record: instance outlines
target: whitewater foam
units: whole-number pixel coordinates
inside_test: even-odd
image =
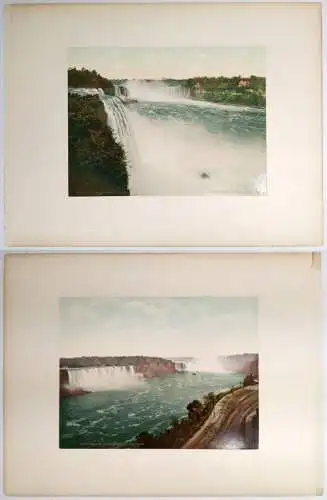
[[[143,80],[129,80],[123,84],[126,88],[130,97],[139,101],[148,102],[168,102],[177,103],[175,102],[185,103],[189,102],[190,90],[182,87],[183,86],[169,86],[163,82],[159,81],[151,82],[147,82]]]
[[[143,380],[141,376],[135,373],[133,366],[105,366],[103,367],[96,367],[72,369],[68,369],[69,385],[72,387],[80,388],[94,392],[98,391],[115,390],[130,388],[137,388],[143,386]]]
[[[248,194],[257,194],[255,181],[260,174],[264,153],[261,141],[242,142],[235,139],[228,140],[225,134],[219,133],[213,134],[208,131],[200,124],[184,122],[175,118],[158,119],[140,115],[136,110],[128,111],[129,120],[134,131],[135,140],[140,158],[139,164],[131,173],[133,190],[132,194],[145,195],[198,195],[223,193]],[[206,177],[201,176],[206,172]]]
[[[264,172],[266,152],[265,140],[261,137],[251,136],[251,140],[244,140],[235,135],[235,118],[239,123],[238,108],[240,114],[248,112],[249,108],[222,105],[190,99],[185,89],[180,86],[170,87],[163,82],[150,82],[131,80],[124,84],[130,97],[144,103],[153,103],[145,114],[138,105],[131,107],[125,106],[119,97],[106,96],[102,89],[72,89],[80,95],[97,93],[104,104],[108,119],[108,125],[111,129],[115,139],[124,149],[129,173],[129,188],[131,195],[185,196],[225,194],[252,195],[267,195],[267,180]],[[214,115],[219,109],[224,114],[226,121],[222,131],[213,133],[206,129],[201,121],[204,117],[203,113],[207,114],[206,119],[214,123],[219,117]],[[212,115],[204,110],[189,121],[194,107],[212,108]],[[164,116],[157,103],[165,103],[171,106]],[[225,117],[226,109],[231,109],[231,114]],[[116,93],[121,94],[121,88],[116,86]],[[246,125],[251,129],[251,123]]]

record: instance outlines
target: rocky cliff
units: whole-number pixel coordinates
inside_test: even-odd
[[[65,358],[60,358],[60,386],[69,385],[69,381],[68,370],[71,368],[87,368],[108,366],[117,367],[123,366],[127,367],[133,367],[136,374],[139,374],[146,378],[160,377],[179,372],[177,364],[164,358],[139,356],[131,356],[99,357],[93,356],[91,357]]]
[[[81,388],[73,388],[67,385],[60,385],[60,399],[71,397],[84,395],[89,393],[91,392]]]

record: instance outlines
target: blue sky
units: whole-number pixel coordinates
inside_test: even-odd
[[[68,49],[68,66],[85,67],[98,72],[103,76],[110,78],[153,78],[187,78],[197,76],[234,76],[238,75],[247,76],[253,75],[266,77],[265,51],[264,47],[204,47],[200,48],[184,47],[175,48],[171,47],[146,48],[132,47],[77,47]]]
[[[63,298],[60,302],[61,321],[60,356],[65,357],[87,355],[109,356],[114,355],[143,355],[168,357],[187,356],[203,356],[242,352],[258,352],[257,313],[257,300],[253,298],[240,298],[192,297],[190,298]]]

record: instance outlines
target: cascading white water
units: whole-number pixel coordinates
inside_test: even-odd
[[[178,371],[186,371],[187,367],[186,363],[182,362],[174,362],[175,366]]]
[[[139,105],[128,107],[124,103],[121,86],[115,85],[115,97],[105,95],[102,89],[74,89],[74,92],[98,94],[104,105],[107,116],[107,122],[117,143],[121,145],[125,153],[129,178],[128,185],[131,195],[205,195],[228,194],[267,195],[267,178],[264,172],[266,160],[266,147],[264,138],[259,133],[248,140],[245,135],[240,138],[235,131],[239,126],[247,128],[248,133],[252,131],[251,109],[237,106],[225,106],[204,101],[191,100],[183,87],[170,87],[163,82],[131,81],[124,82],[129,98],[139,101]],[[221,128],[213,133],[209,128],[215,126],[224,116]]]
[[[95,95],[99,94],[99,89],[95,88],[78,88],[72,87],[74,88],[69,88],[69,92],[70,94],[74,94],[82,96],[85,95]],[[100,90],[103,92],[103,91],[101,88]]]
[[[136,374],[133,366],[104,366],[100,367],[80,368],[68,369],[69,385],[73,387],[93,391],[101,391],[119,389],[130,387],[136,387],[142,385],[142,378],[140,375]]]
[[[103,94],[99,93],[99,96],[104,105],[107,116],[107,122],[117,143],[121,145],[125,153],[126,162],[129,169],[129,188],[132,190],[131,182],[133,177],[132,178],[131,168],[135,169],[139,163],[139,156],[133,129],[131,127],[126,108],[119,97],[106,96]]]
[[[125,146],[127,141],[133,134],[132,130],[129,123],[125,107],[122,103],[119,97],[104,97],[103,95],[99,95],[104,105],[108,118],[108,124],[112,130],[115,139],[123,146]]]
[[[169,86],[164,83],[159,81],[153,82],[148,82],[141,80],[129,80],[124,85],[131,96],[139,101],[150,102],[190,102],[190,89],[179,86]]]
[[[102,88],[75,88],[69,89],[69,93],[76,94],[81,96],[86,95],[98,95],[104,106],[107,117],[107,123],[111,130],[115,141],[124,149],[127,166],[130,170],[138,165],[139,159],[133,128],[131,127],[126,108],[121,99],[122,93],[120,85],[114,85],[115,92],[115,96],[109,96],[105,94]],[[129,175],[129,187],[131,190],[131,175]]]
[[[127,109],[128,120],[134,132],[134,139],[139,155],[138,166],[131,172],[133,189],[130,194],[147,195],[174,195],[247,194],[266,195],[266,175],[262,171],[265,167],[266,148],[264,139],[259,135],[253,135],[249,141],[245,132],[242,136],[235,133],[238,127],[243,127],[250,133],[252,125],[253,110],[242,106],[228,106],[189,98],[190,94],[181,86],[169,86],[163,82],[151,82],[130,80],[124,83],[131,99],[135,99],[139,102],[138,106]],[[217,127],[220,120],[223,125]]]
[[[201,358],[195,358],[191,361],[186,363],[186,367],[187,371],[193,372],[216,373],[226,373],[230,372],[224,368],[219,360],[215,357],[203,357]]]

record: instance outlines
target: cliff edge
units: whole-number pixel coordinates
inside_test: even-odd
[[[175,363],[170,360],[162,358],[139,356],[102,357],[91,357],[65,358],[60,359],[59,379],[60,391],[60,397],[76,396],[86,394],[90,392],[82,388],[75,388],[70,385],[69,374],[70,370],[87,368],[112,367],[126,367],[126,369],[133,367],[134,373],[140,375],[146,379],[166,376],[172,374],[178,373],[179,371]]]
[[[112,132],[107,123],[107,116],[103,104],[97,95],[87,95],[83,96],[68,94],[68,154],[69,196],[125,196],[130,194],[128,186],[129,180],[128,176],[127,163],[123,149],[115,140]]]
[[[200,429],[183,446],[184,449],[221,449],[228,448],[230,444],[237,442],[239,448],[253,448],[257,447],[259,414],[258,405],[258,384],[237,389],[225,395],[216,405],[210,415]]]

